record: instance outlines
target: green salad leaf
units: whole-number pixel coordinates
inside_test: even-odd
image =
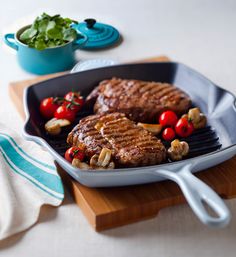
[[[77,24],[78,22],[68,18],[62,18],[59,14],[52,16],[45,13],[36,18],[32,25],[24,31],[20,36],[20,41],[29,46],[38,50],[44,50],[44,49],[63,45],[77,38],[77,34],[75,29],[71,28],[71,24],[75,23]]]

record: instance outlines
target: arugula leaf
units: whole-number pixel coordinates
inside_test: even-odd
[[[40,26],[38,26],[38,23],[35,27],[38,29],[39,33],[41,33],[45,32],[48,26],[49,22],[48,20],[44,19],[40,22]]]
[[[34,48],[36,48],[38,50],[42,50],[46,48],[47,46],[44,41],[43,39],[37,39],[39,40],[35,41]]]
[[[37,33],[37,30],[31,27],[31,28],[28,29],[23,32],[20,36],[20,40],[24,41],[25,40],[33,38]]]
[[[51,16],[45,13],[36,18],[30,28],[26,29],[20,36],[20,41],[26,44],[30,47],[34,48],[38,50],[44,50],[44,49],[58,46],[63,45],[67,43],[76,39],[77,37],[77,33],[75,29],[71,28],[71,24],[79,22],[69,19],[71,18],[63,18],[58,14]]]
[[[71,41],[75,39],[77,36],[77,35],[76,31],[69,28],[70,29],[66,29],[63,33],[63,40],[67,41]]]

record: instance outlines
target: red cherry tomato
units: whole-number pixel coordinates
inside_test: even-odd
[[[192,123],[192,122],[189,121],[185,118],[180,118],[177,123],[175,127],[175,130],[178,136],[182,137],[186,137],[190,136],[193,132],[194,131],[194,127]]]
[[[178,120],[178,118],[176,114],[172,111],[166,111],[162,113],[159,118],[159,123],[164,127],[171,126],[169,127],[174,127],[176,124]]]
[[[174,139],[175,137],[175,131],[171,128],[165,128],[162,134],[163,139],[167,141],[170,141]]]
[[[68,100],[72,100],[73,98],[77,98],[81,97],[80,93],[79,92],[75,92],[71,91],[67,93],[64,97],[64,99]]]
[[[85,156],[84,152],[78,147],[75,146],[70,148],[65,152],[65,159],[70,162],[72,162],[74,158],[79,159],[81,161],[83,161]]]
[[[66,106],[62,105],[63,106],[59,106],[56,110],[54,114],[54,117],[58,119],[66,119],[70,121],[71,122],[73,122],[75,119],[75,114],[76,116],[75,112]]]
[[[55,112],[59,106],[59,105],[55,100],[53,97],[48,97],[50,98],[46,98],[41,101],[40,106],[40,112],[43,117],[47,119],[49,119],[53,117]]]
[[[82,107],[84,103],[83,97],[81,96],[79,92],[68,92],[64,97],[65,100],[64,105],[70,105],[70,109],[76,112],[78,112]]]

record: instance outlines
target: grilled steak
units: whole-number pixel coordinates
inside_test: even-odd
[[[91,93],[87,98],[87,102],[95,101],[94,110],[97,114],[117,112],[125,113],[128,118],[135,121],[146,122],[152,123],[160,113],[166,110],[172,110],[178,114],[186,113],[191,104],[191,100],[188,95],[178,88],[170,84],[166,83],[149,82],[136,80],[128,80],[116,78],[102,81]]]
[[[102,148],[105,147],[112,150],[112,155],[117,167],[132,167],[158,164],[165,160],[166,154],[165,148],[161,142],[149,132],[138,126],[132,121],[126,118],[124,114],[120,113],[110,113],[112,114],[100,115],[91,115],[81,120],[80,122],[72,131],[68,136],[67,142],[72,145],[80,145],[84,147],[86,155],[90,157],[94,154],[99,154]],[[95,130],[94,126],[98,125]]]

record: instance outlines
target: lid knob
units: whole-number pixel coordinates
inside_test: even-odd
[[[91,29],[92,27],[93,29],[94,24],[95,26],[96,20],[92,18],[89,18],[84,20],[86,24],[87,28]]]

